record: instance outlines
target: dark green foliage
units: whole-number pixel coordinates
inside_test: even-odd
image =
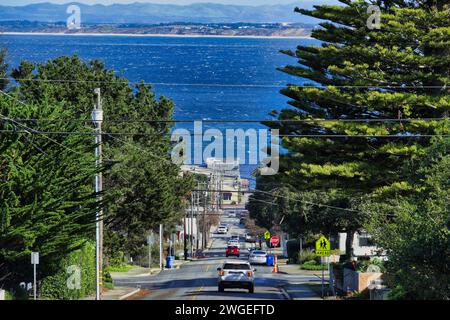
[[[364,205],[364,209],[374,213],[369,225],[369,231],[374,235],[374,240],[386,250],[390,260],[386,265],[387,271],[394,276],[396,280],[401,287],[405,298],[414,299],[450,299],[450,198],[450,139],[443,141],[439,141],[427,150],[427,154],[422,159],[414,161],[404,166],[407,181],[401,190],[387,190],[370,196]]]
[[[327,270],[328,268],[328,264],[325,263],[323,264],[314,260],[309,260],[300,265],[300,269],[307,270],[315,271],[316,270]]]
[[[179,168],[171,162],[169,152],[171,146],[169,136],[171,125],[164,122],[145,122],[141,120],[171,120],[174,104],[165,98],[156,99],[149,86],[142,84],[132,87],[127,79],[117,76],[99,61],[83,62],[77,57],[61,57],[42,64],[35,64],[25,61],[11,74],[19,81],[12,98],[1,95],[0,110],[3,116],[22,119],[41,119],[25,123],[34,129],[46,132],[69,132],[70,134],[49,135],[13,133],[1,135],[0,146],[0,223],[0,274],[7,274],[8,281],[14,282],[30,279],[29,255],[31,250],[41,252],[41,279],[52,275],[56,288],[48,279],[46,292],[53,297],[73,297],[72,293],[65,292],[62,287],[62,275],[55,270],[62,259],[72,259],[66,255],[83,245],[86,239],[93,239],[95,233],[96,195],[92,193],[95,170],[93,126],[89,118],[95,102],[94,89],[101,88],[104,116],[103,133],[125,132],[123,136],[103,135],[103,168],[104,186],[103,201],[105,228],[105,265],[110,257],[114,258],[121,252],[133,255],[142,251],[148,231],[163,223],[169,226],[176,223],[184,210],[184,199],[191,187],[192,179],[179,176]],[[1,123],[2,129],[24,129],[19,125],[9,121]],[[23,103],[13,102],[19,98]]]
[[[73,300],[82,298],[95,292],[96,285],[95,268],[95,243],[88,242],[80,249],[69,254],[61,260],[52,265],[53,269],[52,275],[45,278],[41,283],[40,292],[40,296],[45,299]],[[70,277],[74,275],[74,271],[66,268],[73,266],[80,268],[81,281],[80,282],[80,289],[68,287],[68,279],[70,282]]]
[[[8,84],[8,66],[6,62],[6,50],[1,48],[0,49],[0,90],[4,90]]]
[[[115,136],[105,135],[103,149],[105,162],[110,168],[104,173],[105,231],[105,253],[113,258],[120,250],[133,256],[139,252],[145,244],[147,231],[156,228],[159,223],[170,224],[177,222],[183,213],[184,198],[191,187],[192,179],[186,179],[179,176],[179,168],[171,162],[169,153],[171,146],[169,136],[171,124],[164,122],[146,122],[142,120],[171,120],[173,111],[173,103],[164,97],[157,99],[150,87],[142,83],[132,87],[124,77],[116,76],[112,70],[107,70],[101,61],[84,62],[75,56],[58,58],[43,64],[35,65],[25,61],[12,73],[15,78],[20,79],[20,93],[23,100],[30,102],[39,102],[46,101],[59,102],[64,101],[65,107],[79,118],[89,119],[95,99],[94,88],[101,88],[104,116],[103,132],[111,133],[123,132],[136,135]],[[34,81],[27,81],[27,79],[46,79],[50,82]]]
[[[40,134],[26,133],[22,131],[34,132],[32,130],[52,131],[57,130],[90,133],[80,122],[60,123],[47,122],[37,123],[30,122],[25,125],[34,128],[29,130],[16,122],[4,120],[0,124],[1,130],[13,130],[22,132],[4,132],[0,136],[0,268],[6,284],[15,286],[17,281],[31,281],[32,273],[30,266],[30,251],[40,251],[41,265],[51,265],[67,253],[80,247],[94,232],[95,210],[97,203],[91,184],[95,173],[94,158],[92,153],[93,143],[88,135],[62,135],[50,137]],[[73,114],[61,103],[50,104],[46,103],[24,105],[17,102],[15,95],[10,97],[0,95],[0,113],[2,117],[17,118],[70,118]],[[46,275],[44,270],[42,276]]]
[[[250,206],[253,215],[258,215],[264,224],[272,223],[285,214],[292,217],[285,225],[295,234],[309,231],[327,233],[347,232],[347,239],[363,227],[370,217],[359,209],[362,196],[388,188],[399,189],[404,187],[404,176],[401,168],[406,161],[422,156],[430,144],[430,137],[408,138],[394,136],[449,134],[449,121],[422,119],[448,117],[450,108],[449,82],[450,64],[447,58],[450,51],[450,45],[448,41],[450,16],[448,8],[449,1],[375,1],[381,8],[381,29],[370,30],[366,24],[368,18],[367,9],[374,1],[342,1],[340,6],[319,5],[312,10],[296,10],[302,14],[326,20],[313,33],[313,37],[324,43],[316,46],[299,46],[295,52],[284,52],[297,60],[299,64],[286,66],[282,71],[308,80],[305,86],[290,85],[281,92],[290,98],[290,108],[277,113],[279,120],[308,120],[302,123],[284,122],[266,124],[279,129],[281,134],[292,135],[307,135],[303,137],[283,137],[282,144],[290,152],[281,158],[280,173],[274,177],[258,177],[257,188],[266,191],[286,189],[292,194],[288,197],[355,210],[347,211],[305,204],[295,206],[291,200],[284,209],[254,201]],[[347,259],[352,257],[351,240],[346,245]],[[308,137],[308,135],[337,135],[341,137]],[[262,200],[274,202],[275,197],[265,196]],[[394,121],[377,121],[381,119],[394,119]],[[350,121],[353,119],[361,119],[367,121]],[[407,118],[415,121],[402,121]],[[264,197],[257,194],[256,199]]]

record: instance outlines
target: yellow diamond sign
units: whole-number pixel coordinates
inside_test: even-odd
[[[267,240],[268,239],[272,236],[271,235],[269,231],[266,231],[264,234],[264,238]]]
[[[315,252],[316,256],[330,256],[331,245],[329,240],[323,236],[321,236],[316,242],[316,248]]]

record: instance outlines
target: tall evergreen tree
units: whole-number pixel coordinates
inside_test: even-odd
[[[396,292],[404,299],[432,299],[446,300],[450,299],[450,174],[450,138],[440,140],[436,140],[424,156],[408,163],[403,168],[406,179],[407,190],[384,190],[371,195],[364,204],[363,209],[372,213],[368,228],[374,239],[386,252],[389,258],[386,264],[387,271],[395,281]]]
[[[449,83],[450,65],[448,57],[450,50],[449,1],[359,1],[339,0],[343,5],[319,5],[312,10],[296,9],[299,13],[325,20],[311,35],[323,44],[312,46],[298,46],[296,52],[284,51],[288,55],[298,59],[299,65],[288,65],[282,71],[311,81],[303,86],[290,85],[281,92],[291,99],[289,103],[292,108],[282,110],[278,115],[279,120],[306,120],[302,123],[286,122],[270,126],[280,129],[281,134],[301,136],[283,138],[282,145],[290,151],[282,160],[282,173],[277,177],[278,182],[283,181],[298,192],[312,191],[332,194],[348,207],[357,206],[361,196],[383,188],[403,188],[403,178],[399,169],[405,161],[423,154],[430,143],[429,135],[449,134],[448,121],[423,119],[448,118],[450,107]],[[347,255],[351,255],[351,237],[364,223],[364,214],[355,213],[342,217],[345,227],[340,230],[348,233]],[[371,19],[368,9],[370,5],[378,5],[381,12],[381,29],[369,28]],[[259,178],[260,188],[268,181],[273,178]]]
[[[6,62],[6,53],[7,53],[5,49],[0,48],[0,90],[4,90],[8,84],[8,65]]]
[[[95,87],[101,89],[104,113],[103,131],[107,133],[127,133],[123,135],[104,135],[104,159],[111,167],[104,175],[104,187],[106,238],[105,245],[108,253],[108,246],[115,247],[109,241],[109,231],[117,233],[113,238],[117,240],[122,250],[133,253],[145,244],[145,233],[160,223],[175,223],[183,212],[184,199],[191,186],[191,180],[182,178],[179,173],[179,167],[171,162],[169,151],[171,146],[169,133],[172,125],[173,103],[164,97],[158,99],[148,86],[142,83],[132,87],[126,78],[115,75],[114,71],[106,69],[103,63],[99,61],[83,62],[80,58],[73,56],[54,59],[42,64],[35,64],[24,61],[17,69],[13,70],[13,76],[19,83],[20,96],[25,101],[39,103],[46,101],[53,103],[64,103],[74,119],[89,119],[93,107]],[[92,127],[88,120],[84,125]]]
[[[31,122],[24,123],[9,119],[39,118],[56,119],[70,117],[63,103],[25,105],[17,102],[17,96],[6,96],[2,94],[0,98],[0,128],[2,132],[0,139],[0,273],[5,276],[1,284],[16,286],[21,281],[31,281],[32,277],[29,260],[31,250],[39,252],[41,257],[41,277],[51,274],[51,266],[69,252],[81,247],[87,239],[92,238],[95,230],[94,226],[97,201],[92,187],[92,183],[96,169],[93,165],[95,159],[91,151],[94,145],[88,130],[79,122],[60,123],[50,122],[37,123]],[[59,135],[49,136],[38,132],[60,131],[67,132],[84,132],[86,135]]]

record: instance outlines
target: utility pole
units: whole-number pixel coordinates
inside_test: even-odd
[[[184,240],[183,244],[184,250],[183,249],[184,258],[185,262],[187,259],[187,252],[188,254],[187,247],[187,233],[186,235],[187,231],[186,225],[187,223],[187,213],[185,213],[184,220],[184,237],[183,241]]]
[[[203,221],[202,228],[202,252],[206,249],[207,243],[206,235],[207,233],[206,226],[208,226],[210,225],[206,223],[206,218],[211,219],[208,217],[207,206],[207,195],[206,191],[204,192],[203,193],[204,204],[203,208],[204,208],[203,212],[203,216],[202,223]]]
[[[191,196],[191,202],[190,219],[190,236],[191,254],[191,258],[193,258],[193,220],[194,202],[194,193],[192,193]]]
[[[150,235],[148,237],[148,241],[147,241],[149,249],[148,253],[149,255],[149,269],[151,269],[152,261],[152,247],[154,240],[153,231],[151,231]]]
[[[200,223],[199,225],[200,201],[200,191],[198,192],[196,192],[196,254],[198,259],[199,245],[199,231]],[[200,190],[200,184],[198,184],[198,190]]]
[[[159,255],[159,261],[160,269],[163,270],[163,224],[160,224],[159,227],[159,242],[160,246]]]
[[[102,161],[102,128],[103,114],[100,88],[96,88],[94,92],[97,98],[96,104],[92,113],[92,119],[95,126],[95,143],[96,145],[95,152],[97,172],[95,178],[95,190],[99,204],[96,216],[96,300],[102,300],[103,274],[103,258],[102,254],[103,248],[103,211],[101,206],[103,185],[101,169]]]

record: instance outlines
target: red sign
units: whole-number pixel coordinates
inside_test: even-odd
[[[271,242],[272,246],[277,246],[279,244],[280,240],[278,236],[272,236],[270,239],[270,244]]]

